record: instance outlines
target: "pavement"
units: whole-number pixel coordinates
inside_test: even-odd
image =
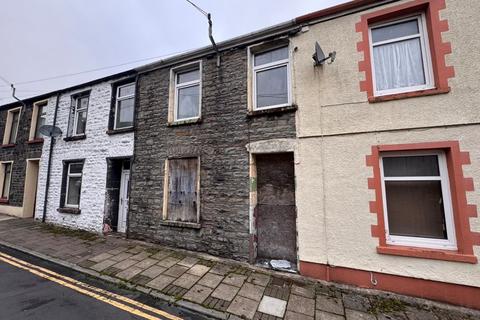
[[[114,236],[100,236],[82,231],[65,229],[24,219],[12,219],[0,216],[0,245],[15,249],[71,269],[161,299],[173,305],[200,313],[212,318],[270,320],[279,319],[298,320],[382,320],[387,319],[410,320],[446,320],[480,319],[480,311],[394,294],[319,281],[300,276],[263,269],[248,264],[197,253]]]

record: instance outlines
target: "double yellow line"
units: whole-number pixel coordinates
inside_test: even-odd
[[[182,320],[182,318],[177,317],[166,312],[149,306],[123,296],[95,287],[69,277],[61,275],[52,271],[29,263],[6,254],[0,252],[0,260],[16,267],[27,271],[38,276],[74,290],[87,296],[91,297],[137,316],[150,320],[158,320],[162,319],[177,320]],[[154,316],[145,312],[146,311],[159,316]]]

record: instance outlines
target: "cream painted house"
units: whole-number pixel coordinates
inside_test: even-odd
[[[294,100],[298,106],[297,117],[298,150],[295,167],[299,266],[302,274],[326,280],[424,297],[472,307],[480,308],[480,222],[476,209],[480,202],[480,194],[473,190],[480,180],[480,80],[480,38],[478,34],[480,2],[476,0],[406,0],[402,1],[356,1],[297,18],[303,30],[289,42],[294,49],[293,66]],[[335,62],[315,66],[311,57],[316,41],[326,53],[336,51]]]

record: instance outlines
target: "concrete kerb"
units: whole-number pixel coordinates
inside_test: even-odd
[[[96,278],[115,284],[124,286],[132,290],[136,290],[167,302],[195,312],[203,314],[207,316],[219,319],[228,319],[229,315],[230,314],[206,308],[202,306],[183,300],[176,300],[174,297],[168,296],[156,290],[139,285],[133,285],[130,283],[99,273],[95,271],[84,268],[72,263],[55,258],[15,245],[0,240],[0,245],[10,248],[53,263]]]

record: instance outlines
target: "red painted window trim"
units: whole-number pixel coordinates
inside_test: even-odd
[[[407,3],[383,9],[370,13],[361,16],[361,21],[356,24],[356,32],[362,33],[362,41],[357,43],[357,51],[363,53],[364,59],[358,63],[359,72],[365,72],[365,80],[360,82],[360,91],[366,92],[368,97],[369,102],[377,102],[421,96],[446,93],[450,91],[448,83],[448,79],[455,76],[454,66],[446,66],[445,55],[452,53],[451,42],[442,42],[442,33],[449,30],[448,20],[440,20],[440,11],[446,8],[445,0],[415,0]],[[424,12],[426,16],[429,40],[434,78],[435,88],[430,90],[417,91],[383,96],[374,96],[374,86],[372,72],[372,65],[369,38],[369,25],[401,16],[419,12]]]
[[[469,218],[473,217],[477,217],[477,206],[468,204],[466,194],[467,191],[474,191],[473,178],[464,178],[462,166],[470,164],[469,152],[460,152],[459,141],[445,141],[443,142],[432,142],[409,144],[387,145],[378,145],[372,147],[372,153],[366,157],[366,165],[373,168],[373,177],[368,179],[368,185],[369,189],[375,190],[375,200],[370,202],[370,212],[377,215],[377,225],[372,225],[371,230],[372,237],[379,238],[379,244],[377,248],[378,253],[430,259],[454,261],[461,262],[474,263],[478,262],[473,250],[473,245],[480,245],[480,232],[471,232]],[[427,150],[435,150],[444,150],[447,158],[447,165],[450,184],[453,212],[458,251],[432,249],[390,245],[386,243],[382,187],[381,189],[380,152]]]

